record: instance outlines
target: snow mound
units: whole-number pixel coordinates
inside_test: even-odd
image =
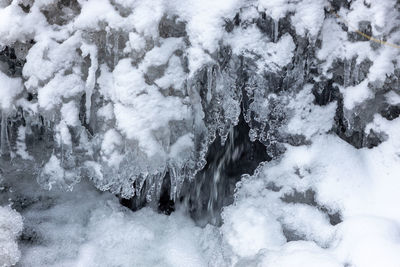
[[[383,131],[388,135],[388,139],[377,147],[370,149],[356,149],[337,137],[327,134],[313,136],[311,145],[294,147],[289,145],[285,154],[282,158],[260,166],[255,176],[245,176],[238,185],[234,204],[225,208],[223,213],[224,223],[222,227],[222,233],[237,262],[251,259],[261,266],[340,266],[344,264],[355,266],[374,266],[382,264],[386,266],[396,266],[400,260],[398,252],[400,244],[400,212],[392,205],[399,202],[400,198],[396,190],[400,184],[398,178],[400,160],[398,153],[400,146],[399,137],[400,119],[389,121],[377,115],[372,124],[367,127],[376,131]]]
[[[16,182],[5,179],[6,184],[13,191],[3,191],[0,195],[0,200],[9,199],[20,211],[21,215],[7,207],[1,207],[0,212],[0,266],[10,266],[18,261],[18,266],[34,267],[45,266],[127,266],[206,266],[212,264],[216,266],[224,266],[218,235],[218,228],[209,225],[204,229],[197,226],[183,210],[179,210],[168,216],[147,208],[134,212],[122,206],[114,195],[106,192],[100,192],[86,181],[82,181],[74,187],[74,192],[65,192],[56,188],[51,191],[43,190],[31,180],[26,179]],[[21,254],[15,241],[22,229],[22,223],[21,214],[24,218],[24,228],[19,245]]]

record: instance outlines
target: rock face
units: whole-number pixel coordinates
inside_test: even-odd
[[[50,189],[55,186],[70,189],[83,177],[89,177],[99,190],[109,190],[125,198],[136,197],[148,202],[158,200],[165,186],[172,201],[179,196],[184,182],[192,181],[206,165],[206,158],[210,145],[216,140],[224,144],[233,128],[248,129],[250,153],[255,142],[264,144],[267,155],[259,157],[262,161],[280,156],[285,150],[285,144],[296,145],[309,144],[310,137],[331,131],[356,148],[373,147],[386,139],[385,133],[367,127],[377,113],[390,121],[400,115],[400,50],[391,44],[399,43],[400,5],[395,1],[389,0],[382,4],[377,1],[313,1],[305,0],[276,5],[274,1],[190,1],[184,4],[177,1],[154,1],[148,2],[112,0],[62,1],[0,1],[0,89],[1,125],[1,166],[6,170],[9,160],[36,175],[40,184]],[[370,41],[365,35],[387,42]],[[384,17],[372,16],[383,11]],[[201,183],[198,175],[195,183]]]

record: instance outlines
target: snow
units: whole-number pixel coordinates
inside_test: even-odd
[[[397,266],[400,261],[400,256],[398,253],[400,246],[400,227],[398,221],[394,221],[386,218],[371,216],[356,216],[350,218],[339,225],[337,230],[340,241],[333,246],[333,253],[337,255],[341,258],[348,261],[351,265],[370,267],[378,265],[391,266]]]
[[[354,86],[350,86],[342,90],[344,97],[344,106],[349,110],[353,109],[356,105],[361,103],[368,99],[372,98],[374,96],[372,91],[368,88],[368,80],[364,80],[359,84]]]
[[[140,149],[150,157],[163,150],[153,136],[152,131],[160,130],[168,125],[169,122],[175,120],[184,120],[189,118],[190,112],[189,108],[184,104],[180,98],[172,96],[163,96],[155,86],[146,84],[142,72],[138,69],[133,68],[128,58],[120,61],[111,75],[107,72],[106,67],[102,67],[101,89],[104,95],[115,102],[114,112],[118,129],[129,139],[133,139],[139,142]],[[160,59],[159,64],[163,64],[167,58]],[[145,57],[144,62],[147,62]]]
[[[110,166],[115,166],[117,169],[121,162],[123,158],[123,157],[118,150],[118,146],[122,145],[122,140],[121,136],[116,130],[112,129],[110,129],[105,133],[103,141],[101,147],[101,151],[103,160]]]
[[[139,69],[144,72],[148,72],[147,71],[150,66],[158,66],[166,64],[171,57],[174,51],[175,51],[183,47],[183,42],[182,38],[168,38],[164,40],[163,39],[161,45],[158,47],[154,47],[151,51],[147,52],[143,60],[140,65]]]
[[[209,226],[205,229],[196,226],[192,220],[182,211],[178,211],[169,216],[157,213],[149,208],[134,212],[120,205],[116,197],[108,193],[100,193],[87,182],[83,182],[75,187],[74,194],[63,192],[56,189],[50,192],[42,190],[30,181],[21,181],[13,186],[14,192],[12,196],[13,201],[18,201],[18,195],[24,196],[26,202],[31,203],[21,211],[25,224],[24,235],[32,235],[30,240],[21,244],[21,258],[19,262],[19,266],[145,266],[206,266],[208,257],[214,252],[209,249],[213,241],[204,237],[211,237],[213,232]],[[8,231],[13,238],[21,231],[22,225],[21,216],[9,208],[2,208],[0,210],[0,232]],[[8,254],[14,262],[19,258],[19,252],[11,250],[16,247],[15,242],[13,247],[7,244]],[[0,248],[3,239],[0,233]],[[9,258],[0,257],[1,261]]]
[[[224,24],[223,18],[228,17],[233,17],[243,3],[243,0],[228,0],[222,1],[206,0],[202,1],[190,0],[183,5],[179,0],[168,1],[168,8],[173,12],[179,15],[183,20],[188,21],[186,29],[192,46],[200,48],[212,54],[217,49],[218,41],[222,38],[224,33],[221,29]]]
[[[89,232],[87,235],[87,240],[83,245],[78,256],[76,266],[102,266],[107,265],[132,266],[204,266],[205,264],[198,241],[201,229],[195,227],[193,223],[181,214],[176,214],[170,217],[159,215],[148,209],[141,210],[137,213],[132,213],[121,210],[110,203],[107,207],[93,211],[89,219]],[[124,231],[119,231],[113,232],[108,229],[124,229]],[[112,249],[114,253],[103,253]]]
[[[268,248],[272,249],[277,248],[286,242],[281,226],[276,219],[271,216],[268,216],[268,211],[263,210],[260,206],[255,203],[249,202],[242,205],[229,207],[224,210],[224,223],[222,230],[224,237],[228,244],[232,247],[232,251],[240,257],[254,257],[261,249]]]
[[[391,91],[386,94],[385,95],[385,99],[388,103],[392,105],[396,105],[400,104],[400,95],[394,92],[395,91]]]
[[[175,159],[184,158],[181,154],[182,153],[190,153],[194,146],[193,138],[194,140],[194,138],[192,134],[185,134],[187,135],[180,136],[177,140],[170,148],[169,156],[172,158],[177,158]]]
[[[394,63],[389,59],[395,58],[399,55],[398,51],[392,47],[385,47],[378,57],[374,60],[374,64],[372,65],[370,70],[369,79],[373,82],[377,80],[381,80],[382,83],[383,81],[382,77],[386,77],[386,75],[390,75],[393,74],[394,70]]]
[[[372,149],[356,149],[331,134],[320,130],[318,135],[311,135],[312,144],[297,147],[287,146],[287,151],[283,157],[262,165],[254,176],[245,176],[238,185],[234,204],[223,208],[223,225],[219,228],[209,225],[204,228],[197,227],[184,211],[180,208],[169,216],[159,214],[148,208],[133,212],[121,206],[112,194],[100,193],[85,181],[75,186],[73,194],[67,192],[34,190],[35,185],[12,181],[15,199],[20,194],[35,201],[20,212],[24,217],[25,227],[36,234],[36,243],[21,243],[22,254],[20,262],[21,266],[133,266],[232,266],[236,265],[257,266],[341,266],[348,264],[356,266],[396,266],[400,260],[398,252],[400,248],[400,213],[392,205],[400,201],[397,190],[400,161],[397,152],[400,147],[399,134],[400,119],[389,121],[377,115],[368,128],[387,133],[389,138],[379,146]],[[46,166],[45,170],[52,171],[55,178],[57,171],[58,161],[52,157],[53,166]],[[310,190],[316,194],[304,202],[294,192],[305,195]],[[331,225],[328,214],[340,213],[340,220]],[[182,147],[190,143],[190,135],[175,142]],[[294,233],[300,240],[290,240],[287,231]],[[112,142],[103,149],[111,149]],[[118,137],[107,137],[111,142]],[[7,245],[8,250],[12,249],[12,245]]]
[[[295,28],[298,35],[303,36],[307,33],[312,36],[315,37],[319,32],[323,23],[325,15],[324,12],[325,1],[321,0],[303,0],[300,5],[297,5],[296,12],[294,16],[292,17],[291,21]]]
[[[183,90],[184,88],[184,83],[186,79],[186,76],[182,67],[180,59],[176,56],[172,56],[169,60],[167,70],[166,68],[164,76],[156,80],[155,83],[159,86],[164,89],[168,89],[171,87],[175,89],[176,90]]]
[[[299,1],[277,0],[259,0],[258,3],[258,10],[261,12],[265,12],[265,14],[273,19],[275,23],[279,23],[279,20],[285,17],[289,12],[293,12],[294,14],[291,18],[292,25],[294,26],[297,34],[303,36],[307,33],[312,36],[315,37],[318,33],[324,20],[324,7],[326,4],[326,2],[322,0],[303,0]]]
[[[62,121],[55,127],[56,133],[55,138],[58,145],[62,147],[65,145],[69,147],[72,146],[72,137],[69,129],[67,125],[64,121]]]
[[[33,13],[25,14],[16,1],[10,5],[0,9],[0,34],[2,37],[0,43],[0,45],[11,44],[17,41],[22,41],[22,42],[28,38],[32,38],[36,31],[33,25],[37,27],[37,32],[40,32],[45,24],[45,17],[41,13],[37,12]]]
[[[392,46],[355,38],[360,22],[370,22],[374,38],[398,45],[398,11],[395,0],[354,0],[336,10],[341,19],[329,12],[329,2],[321,0],[154,0],[0,1],[0,107],[2,119],[0,169],[0,266],[49,266],[358,266],[398,266],[400,261],[400,211],[395,205],[400,202],[399,188],[400,158],[400,118],[385,119],[383,107],[396,109],[400,103],[398,73],[400,50]],[[223,135],[237,123],[241,111],[254,138],[258,123],[267,143],[279,142],[286,149],[283,154],[259,165],[254,174],[244,175],[236,187],[233,203],[223,208],[221,226],[198,227],[177,195],[179,183],[193,178],[198,166],[204,162],[208,147],[218,132]],[[115,195],[152,199],[151,205],[157,206],[157,194],[167,171],[171,179],[171,198],[176,200],[176,211],[167,216],[147,207],[134,212],[122,206]],[[313,86],[322,81],[329,82],[340,90],[332,102],[320,106],[314,97]],[[372,148],[355,148],[342,126],[351,133],[367,134],[373,132],[382,136],[382,143]],[[175,37],[160,36],[159,22],[164,18],[174,18],[186,28]],[[258,24],[263,15],[272,20],[271,29],[264,29]],[[305,139],[291,146],[284,139],[299,136]],[[240,21],[229,32],[225,29],[237,14]],[[22,48],[15,56],[5,55],[12,48]],[[366,126],[361,128],[353,121],[358,115]],[[66,20],[60,24],[52,22],[52,16]],[[27,13],[19,6],[22,2],[31,9]],[[139,196],[144,184],[151,189]],[[80,118],[85,109],[85,122]]]
[[[134,32],[130,32],[129,35],[129,40],[131,48],[136,51],[140,51],[144,49],[145,47],[145,41],[143,37],[138,34]]]
[[[356,266],[375,266],[381,264],[394,267],[399,261],[397,250],[400,244],[400,213],[392,205],[400,200],[395,188],[399,185],[397,173],[400,160],[396,152],[400,145],[398,139],[400,120],[388,121],[377,115],[368,129],[387,132],[389,139],[376,148],[357,150],[340,139],[329,134],[314,136],[312,146],[288,147],[283,159],[263,165],[255,177],[244,178],[238,188],[234,205],[225,208],[223,229],[225,238],[235,254],[239,256],[248,256],[247,251],[252,251],[252,255],[259,253],[265,254],[264,266],[279,264],[290,266],[302,261],[303,257],[306,265],[321,264],[318,260],[333,266],[346,263]],[[298,247],[305,252],[285,252],[288,245],[304,241],[292,241],[277,248],[275,243],[271,243],[271,239],[279,244],[279,238],[273,237],[277,234],[283,235],[280,227],[290,229],[307,242],[313,241],[320,246],[309,250],[304,242]],[[307,190],[315,191],[315,198],[303,204],[294,198],[295,204],[283,200],[288,195],[293,195],[294,191],[305,194]],[[342,223],[331,225],[327,216],[321,208],[331,213],[339,211]],[[270,239],[262,239],[265,229],[274,229],[272,234],[267,235]],[[316,249],[321,251],[312,256],[306,257],[294,253],[314,254]],[[277,257],[273,252],[271,257],[270,250],[279,252]],[[245,215],[255,210],[257,214]],[[252,232],[255,228],[256,235],[252,238]],[[315,257],[316,261],[306,262]],[[240,229],[237,225],[248,229]]]
[[[38,97],[38,102],[40,107],[44,108],[46,110],[50,110],[56,107],[62,103],[62,98],[69,99],[67,98],[73,97],[80,93],[84,91],[84,86],[83,82],[79,76],[74,74],[64,75],[57,73],[55,77],[50,82],[40,89],[40,93]]]
[[[334,121],[335,111],[338,105],[334,102],[324,107],[319,106],[314,104],[314,97],[311,92],[312,88],[311,84],[305,85],[303,90],[299,92],[293,100],[289,103],[288,107],[293,110],[293,116],[290,120],[287,126],[287,132],[295,134],[303,135],[308,138],[316,134],[325,133],[331,130]]]
[[[382,87],[385,79],[394,74],[395,63],[392,59],[398,59],[400,54],[398,49],[392,45],[397,43],[394,38],[395,35],[390,36],[390,32],[397,32],[394,29],[398,24],[396,12],[394,6],[396,1],[369,1],[368,5],[363,1],[360,0],[352,2],[352,9],[341,8],[338,14],[341,18],[326,19],[323,24],[321,33],[322,35],[322,48],[317,53],[318,58],[325,61],[325,70],[331,66],[334,60],[340,58],[344,60],[345,68],[345,72],[349,73],[354,71],[350,65],[349,61],[356,57],[357,65],[367,59],[373,63],[369,70],[367,78],[359,82],[357,77],[350,77],[350,80],[345,77],[344,86],[341,90],[344,94],[345,108],[351,110],[367,99],[371,99],[375,96],[375,91],[370,89],[371,85],[377,88]],[[340,24],[346,25],[350,31],[355,32],[359,27],[359,22],[368,22],[371,24],[373,41],[354,41],[350,42],[346,32],[342,30]],[[387,36],[388,44],[377,44],[383,39],[383,36]],[[372,48],[374,43],[379,48]]]
[[[22,92],[23,90],[22,82],[20,78],[11,78],[6,75],[2,72],[0,70],[0,104],[1,110],[8,112],[13,106],[16,96]]]
[[[257,63],[258,68],[260,72],[264,71],[266,69],[276,70],[290,63],[293,57],[293,52],[295,49],[295,45],[292,37],[288,34],[283,35],[276,43],[272,42],[261,33],[254,25],[245,29],[240,28],[231,35],[229,39],[225,40],[226,44],[232,45],[232,49],[235,54],[242,54],[250,57],[254,57]]]
[[[297,241],[288,243],[279,250],[269,251],[264,254],[259,266],[266,266],[289,267],[305,266],[314,267],[324,266],[329,267],[337,267],[344,266],[333,257],[312,242],[301,241]]]
[[[65,23],[54,24],[46,11],[58,16],[64,12],[56,7],[59,3],[54,1],[26,2],[31,11],[25,14],[17,4],[11,4],[1,10],[16,16],[4,22],[4,36],[0,41],[5,44],[13,43],[6,32],[16,24],[20,25],[20,46],[27,48],[26,62],[21,70],[26,92],[38,97],[30,104],[18,102],[34,116],[39,114],[56,125],[55,138],[59,144],[72,145],[75,133],[69,133],[68,126],[80,127],[72,101],[80,111],[84,95],[85,125],[95,135],[94,142],[90,139],[80,146],[99,146],[106,132],[111,129],[117,130],[124,140],[118,146],[115,163],[131,162],[133,157],[142,164],[133,177],[149,173],[146,165],[158,165],[149,171],[160,174],[175,163],[180,161],[179,168],[186,164],[196,165],[193,160],[202,161],[206,151],[196,152],[193,145],[183,147],[185,160],[176,153],[170,153],[170,148],[182,136],[193,135],[193,144],[206,148],[208,140],[212,140],[217,128],[223,136],[230,125],[238,121],[241,97],[235,87],[235,79],[228,74],[217,73],[216,91],[207,87],[207,104],[224,99],[217,109],[223,115],[214,117],[215,126],[204,125],[206,107],[198,106],[198,84],[193,80],[202,68],[215,66],[219,47],[223,44],[232,47],[233,59],[242,56],[256,61],[257,74],[261,76],[268,72],[277,72],[290,66],[297,57],[296,43],[298,38],[293,33],[285,32],[278,37],[276,33],[270,38],[254,23],[261,11],[273,18],[275,31],[280,31],[279,20],[289,16],[297,34],[314,39],[320,32],[322,36],[322,48],[317,51],[325,71],[331,68],[333,60],[340,58],[349,60],[357,55],[357,61],[370,58],[375,60],[372,69],[379,69],[377,77],[369,77],[370,83],[394,71],[386,59],[395,55],[381,49],[374,52],[367,42],[348,43],[346,34],[335,19],[325,19],[325,1],[246,1],[240,0],[218,1],[189,1],[184,4],[180,1],[125,1],[91,0],[68,4]],[[296,135],[305,130],[307,138],[316,133],[311,125],[315,121],[321,121],[320,108],[312,106],[314,112],[308,116],[303,111],[301,116],[309,121],[306,126],[302,126],[303,118],[294,118],[287,129]],[[174,18],[185,26],[179,37],[160,37],[159,21],[164,18]],[[373,93],[360,88],[344,88],[346,107],[356,107],[362,100],[373,97]],[[269,111],[268,100],[272,98],[264,94],[265,99],[256,100],[252,107],[253,111],[265,109],[259,119],[266,119]],[[238,11],[243,23],[228,33],[225,29],[226,24],[234,18]],[[88,157],[88,161],[103,158],[96,147]],[[330,116],[321,132],[329,131],[332,120]],[[112,184],[115,178],[115,174],[103,176]],[[323,112],[328,113],[335,108],[333,104]],[[214,86],[209,76],[207,86]],[[37,19],[37,25],[26,23]],[[192,153],[188,153],[189,146],[193,148]],[[294,110],[301,109],[297,105]],[[360,101],[354,100],[361,96]]]
[[[134,8],[132,14],[128,17],[128,21],[133,24],[137,32],[144,35],[145,37],[150,36],[158,36],[158,23],[161,19],[165,11],[166,2],[161,0],[155,0],[151,1],[135,1],[133,5]]]
[[[79,112],[77,104],[76,105],[75,101],[69,101],[71,102],[64,103],[62,106],[60,111],[61,111],[62,120],[69,126],[78,126],[79,122]]]
[[[67,190],[72,190],[74,184],[80,181],[79,177],[78,180],[75,172],[70,170],[65,170],[62,166],[63,161],[59,159],[53,154],[48,161],[43,167],[39,176],[38,177],[38,182],[42,184],[46,189],[51,190],[56,187],[63,188]]]
[[[113,117],[113,107],[112,103],[109,103],[104,106],[98,109],[97,113],[98,117],[103,119],[106,120],[111,120]]]
[[[18,247],[17,240],[22,230],[23,226],[22,218],[20,214],[8,206],[0,206],[0,266],[11,266],[16,264],[19,260],[21,256],[21,253]]]
[[[124,27],[124,20],[117,12],[108,0],[90,0],[81,2],[82,8],[81,12],[78,18],[74,22],[74,26],[77,28],[90,28],[94,29],[99,28],[99,22],[107,22],[114,27]]]
[[[357,0],[352,4],[353,8],[346,14],[346,18],[354,30],[358,26],[358,22],[363,21],[370,21],[372,25],[373,33],[374,35],[378,35],[385,31],[388,27],[392,27],[396,20],[396,12],[394,8],[396,1],[394,0],[388,0],[383,2],[378,0],[374,0],[368,1],[368,8],[362,0]]]
[[[211,63],[213,62],[209,54],[208,54],[202,49],[198,47],[189,47],[187,51],[188,55],[188,59],[189,63],[188,63],[190,71],[190,76],[191,76],[197,72],[201,67]]]
[[[258,1],[259,5],[259,7],[258,5],[259,10],[263,10],[272,18],[276,21],[285,16],[287,12],[291,9],[291,7],[288,0],[262,0]]]

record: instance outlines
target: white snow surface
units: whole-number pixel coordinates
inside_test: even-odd
[[[19,266],[30,266],[34,267],[45,266],[117,266],[206,266],[211,259],[218,265],[218,261],[223,264],[218,257],[215,236],[217,232],[216,227],[208,226],[203,229],[199,227],[182,211],[175,212],[170,216],[160,214],[148,208],[134,212],[120,205],[116,197],[108,193],[100,193],[90,184],[83,182],[75,187],[73,193],[55,190],[47,191],[41,189],[31,181],[19,181],[13,188],[12,201],[17,201],[19,197],[24,196],[25,207],[20,211],[24,219],[24,234],[31,236],[30,241],[21,241],[20,252],[14,240],[16,235],[21,231],[22,225],[21,215],[7,207],[0,207],[0,266],[10,266],[20,258]],[[0,193],[0,199],[4,198]]]
[[[259,168],[258,173],[252,177],[245,177],[238,186],[234,204],[224,209],[224,224],[221,229],[239,263],[241,257],[254,257],[257,266],[342,266],[346,264],[353,266],[399,266],[400,256],[397,252],[400,245],[400,214],[395,205],[400,199],[396,191],[399,184],[400,159],[398,153],[400,146],[399,138],[400,120],[388,121],[378,115],[368,129],[384,130],[389,136],[387,141],[372,149],[356,149],[337,137],[327,134],[315,135],[311,146],[290,147],[282,159],[268,163]],[[307,203],[292,201],[286,197],[300,193],[304,197],[312,191],[314,200]],[[284,229],[292,231],[303,241],[282,242]],[[339,212],[342,221],[332,226],[328,216]]]
[[[11,78],[9,77],[0,70],[0,107],[3,112],[7,113],[13,106],[16,96],[21,93],[23,89],[22,84],[22,82],[20,78]]]

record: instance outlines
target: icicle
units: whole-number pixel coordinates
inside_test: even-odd
[[[111,53],[110,52],[110,45],[109,45],[110,43],[109,38],[110,40],[110,34],[109,30],[110,31],[109,27],[106,27],[105,45],[105,58],[107,59]]]
[[[190,174],[188,173],[186,168],[181,166],[179,167],[170,166],[168,169],[170,178],[170,199],[174,201],[175,202],[181,191],[183,183],[185,179],[186,178],[190,177]],[[158,179],[162,180],[163,176]]]
[[[276,43],[278,39],[279,22],[279,21],[280,20],[273,20],[274,26],[274,43]]]
[[[146,181],[146,199],[147,203],[151,203],[155,194],[155,186],[154,182],[155,178],[153,175],[149,175],[149,176]]]
[[[177,170],[174,168],[170,168],[169,173],[170,171],[170,199],[174,201],[174,202],[176,201],[177,189]]]
[[[119,58],[119,54],[118,56],[119,50],[118,52],[119,48],[119,36],[120,35],[116,34],[115,33],[114,37],[113,56],[114,54],[114,67],[118,64]]]
[[[344,87],[345,87],[349,86],[350,72],[350,65],[347,59],[345,59],[344,62]]]
[[[5,112],[3,110],[1,120],[1,133],[0,140],[1,150],[1,154],[2,156],[8,153],[9,146],[8,141],[7,122],[7,116]]]
[[[213,77],[213,68],[211,67],[207,69],[207,103],[211,103],[210,102],[212,98],[212,93]]]
[[[33,157],[29,155],[28,151],[27,150],[25,139],[26,139],[26,127],[22,126],[19,126],[18,129],[18,134],[16,146],[17,150],[16,149],[16,154],[20,156],[22,159],[29,160],[33,160]]]
[[[359,66],[357,66],[356,62],[355,65],[353,69],[354,72],[353,75],[349,74],[352,76],[352,84],[354,85],[358,84],[359,80]]]
[[[90,119],[91,107],[91,100],[96,80],[96,73],[98,69],[98,64],[97,49],[95,45],[82,44],[81,48],[84,57],[89,56],[90,56],[91,64],[88,71],[88,76],[86,82],[86,97],[85,101],[86,113],[86,123],[90,124],[89,123]]]

